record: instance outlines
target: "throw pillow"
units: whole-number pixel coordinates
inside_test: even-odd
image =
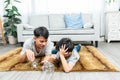
[[[88,22],[89,23],[85,23],[83,27],[84,28],[93,28],[94,25],[92,23]]]
[[[81,14],[77,14],[71,15],[68,14],[64,15],[64,20],[67,28],[82,28],[83,27],[83,23]]]
[[[23,24],[24,29],[34,29],[35,27],[28,24]]]

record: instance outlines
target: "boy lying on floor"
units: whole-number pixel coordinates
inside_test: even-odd
[[[58,60],[56,61],[61,61],[63,68],[65,72],[70,72],[75,65],[77,61],[78,61],[80,57],[78,53],[80,49],[80,47],[82,46],[78,45],[74,48],[74,45],[72,41],[68,38],[63,38],[57,43],[56,48],[57,49],[52,52],[57,54],[53,55],[52,55],[54,59]]]

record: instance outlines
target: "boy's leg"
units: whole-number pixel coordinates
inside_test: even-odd
[[[79,45],[75,45],[77,46],[75,47],[77,51],[78,52],[79,52],[81,48],[81,44],[77,44]]]
[[[57,54],[58,51],[55,49],[53,49],[51,53],[53,54]]]

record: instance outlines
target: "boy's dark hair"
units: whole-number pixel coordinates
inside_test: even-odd
[[[49,33],[46,27],[42,26],[37,28],[34,30],[34,36],[38,37],[43,36],[46,40],[48,38],[49,34]]]
[[[59,52],[59,49],[64,45],[65,45],[65,49],[67,49],[67,48],[69,49],[65,52],[72,52],[74,47],[74,45],[71,39],[67,38],[63,38],[56,44],[56,48]]]

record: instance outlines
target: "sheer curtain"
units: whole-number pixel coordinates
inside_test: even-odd
[[[33,12],[34,10],[34,15],[41,14],[51,14],[52,12],[52,14],[56,13],[60,14],[58,13],[77,13],[81,12],[88,13],[92,12],[94,7],[94,4],[98,4],[99,5],[98,3],[100,1],[98,0],[91,0],[93,1],[89,0],[34,0],[34,3],[32,4],[34,7]],[[94,1],[98,1],[98,2],[97,3],[93,3]],[[98,7],[97,5],[96,7]]]
[[[17,4],[18,9],[22,16],[21,15],[22,23],[27,23],[29,18],[29,16],[31,16],[33,9],[32,1],[35,1],[33,0],[20,0],[21,3],[17,3],[16,6]]]
[[[91,6],[90,2],[89,4],[90,0],[48,0],[48,12],[51,13],[74,13],[87,12],[91,12]],[[53,4],[54,3],[56,4]]]
[[[102,2],[105,0],[19,0],[21,1],[20,5],[19,3],[16,4],[19,10],[23,17],[24,19],[27,16],[34,15],[45,14],[49,14],[53,13],[51,14],[58,13],[58,14],[61,13],[59,14],[64,13],[80,13],[78,12],[87,13],[91,13],[95,12],[96,14],[96,11],[99,12],[103,9],[102,5],[103,7]],[[5,1],[1,0],[0,1],[0,11],[3,16],[3,6],[4,8],[3,2]]]

